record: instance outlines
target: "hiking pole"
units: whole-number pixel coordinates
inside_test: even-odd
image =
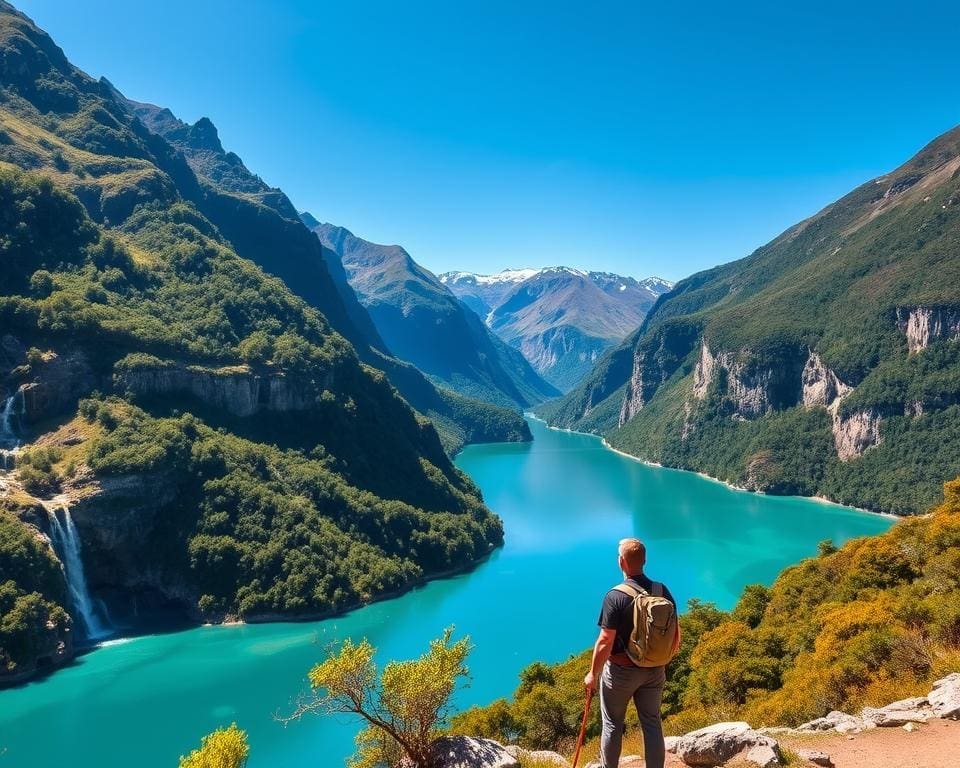
[[[585,735],[585,731],[589,715],[590,707],[593,694],[593,689],[588,689],[587,694],[584,712],[573,759],[572,768],[576,768],[577,766]]]

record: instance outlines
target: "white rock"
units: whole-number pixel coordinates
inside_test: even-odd
[[[668,736],[664,738],[665,751],[668,753],[676,753],[677,745],[681,737],[672,736]]]
[[[933,688],[928,697],[929,702],[936,717],[952,719],[960,719],[960,673],[955,672],[935,682]]]
[[[676,744],[676,753],[687,766],[717,766],[742,753],[756,749],[754,762],[759,765],[769,766],[779,764],[779,748],[775,740],[750,728],[749,724],[744,722],[723,722],[687,734],[679,739]],[[770,763],[770,751],[778,762]]]
[[[926,696],[896,701],[881,708],[864,708],[860,716],[864,721],[879,727],[898,727],[910,722],[925,722],[935,716]]]
[[[802,732],[809,731],[825,731],[836,730],[842,733],[854,731],[858,732],[863,729],[863,721],[849,714],[839,711],[831,711],[828,715],[808,722],[798,726],[797,730]]]
[[[914,722],[908,722],[902,726],[903,730],[909,732],[913,732],[919,729],[919,726]]]
[[[833,768],[833,762],[830,756],[826,753],[818,750],[810,749],[798,749],[797,754],[800,758],[823,768]]]
[[[494,740],[459,736],[437,738],[433,745],[434,758],[437,768],[521,768],[517,758],[512,755],[499,743]]]
[[[781,765],[779,750],[776,742],[768,737],[760,737],[766,739],[771,743],[760,743],[750,747],[742,754],[742,758],[746,761],[754,764],[761,768],[772,768]]]

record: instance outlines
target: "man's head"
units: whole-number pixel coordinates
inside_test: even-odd
[[[638,538],[625,538],[619,542],[618,552],[619,558],[618,557],[619,566],[626,576],[634,576],[642,573],[646,560],[646,550],[644,545]]]

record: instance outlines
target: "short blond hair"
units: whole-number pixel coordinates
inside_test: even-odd
[[[641,572],[646,561],[646,549],[642,541],[636,538],[625,538],[620,541],[618,547],[618,555],[623,558],[631,575]]]

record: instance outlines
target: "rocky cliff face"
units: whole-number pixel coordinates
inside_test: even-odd
[[[0,338],[0,381],[6,380],[8,390],[20,389],[23,400],[22,420],[29,424],[65,412],[75,405],[78,398],[88,393],[98,386],[98,380],[92,371],[86,355],[82,350],[75,348],[67,350],[44,350],[28,357],[28,350],[21,340],[9,334]]]
[[[635,416],[679,367],[695,345],[697,336],[697,329],[688,325],[676,326],[668,325],[661,326],[653,338],[653,342],[640,345],[634,350],[632,371],[626,390],[620,413],[619,425],[621,426]]]
[[[918,306],[897,308],[897,327],[906,336],[909,353],[913,354],[927,348],[931,343],[945,339],[960,340],[960,308],[940,306]]]
[[[151,564],[151,557],[145,557],[146,542],[167,540],[171,522],[164,515],[179,495],[180,485],[170,472],[97,478],[89,474],[79,476],[70,492],[75,497],[69,507],[82,541],[87,582],[94,591],[112,598],[111,610],[127,614],[137,613],[137,602],[145,598],[152,603],[163,602],[176,603],[186,612],[196,607],[197,595],[185,580],[188,570],[175,564],[162,567]]]
[[[724,399],[731,405],[734,416],[745,419],[754,419],[771,411],[793,406],[801,400],[802,392],[801,374],[804,364],[801,359],[792,356],[781,358],[774,363],[759,362],[750,350],[712,352],[706,339],[702,339],[697,363],[694,370],[693,395],[698,400],[705,399],[714,383],[719,384]]]
[[[321,392],[332,387],[332,376],[318,382],[285,376],[281,373],[256,373],[248,368],[211,369],[193,366],[170,365],[154,367],[142,367],[118,372],[115,376],[115,383],[120,392],[125,390],[144,397],[177,394],[192,395],[206,404],[223,410],[235,416],[246,417],[265,410],[275,412],[306,410],[314,406]]]

